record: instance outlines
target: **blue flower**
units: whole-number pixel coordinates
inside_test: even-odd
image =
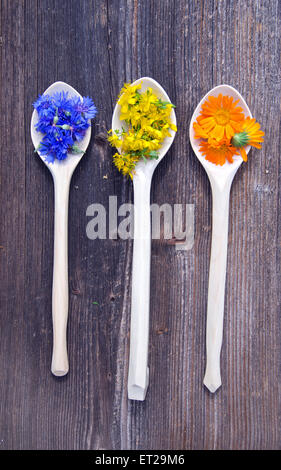
[[[53,96],[53,98],[54,104],[57,109],[59,115],[62,114],[64,114],[66,112],[71,112],[71,111],[73,108],[70,97],[69,99],[68,96],[68,92],[60,91],[62,92],[56,92]]]
[[[49,117],[54,116],[56,111],[53,102],[53,98],[48,95],[39,95],[38,99],[33,103],[34,108],[36,109],[40,117]]]
[[[56,125],[57,127],[70,132],[74,140],[80,141],[85,135],[87,129],[90,125],[88,121],[79,113],[77,111],[73,110],[69,115],[59,119]]]
[[[88,130],[89,124],[88,120],[83,117],[80,113],[76,111],[72,111],[70,118],[69,117],[70,123],[70,129],[72,134],[77,141],[81,141],[85,135],[87,128]]]
[[[38,132],[45,133],[45,134],[51,132],[53,125],[53,116],[51,119],[48,117],[42,116],[38,121],[35,127]]]
[[[79,97],[73,99],[74,109],[78,112],[82,113],[86,119],[93,119],[96,115],[97,113],[97,109],[94,104],[91,98],[89,97],[83,97],[83,102]]]
[[[70,132],[67,132],[62,129],[53,129],[51,133],[45,135],[40,143],[39,150],[41,155],[46,156],[46,161],[50,163],[51,161],[53,164],[55,157],[59,160],[64,160],[67,156],[68,151],[73,146],[74,142]]]
[[[40,118],[35,126],[36,130],[44,134],[38,149],[48,163],[53,163],[55,159],[64,160],[67,156],[68,152],[72,152],[77,153],[75,142],[81,141],[84,137],[89,126],[89,119],[91,119],[96,115],[97,111],[93,101],[89,97],[81,99],[80,97],[72,98],[68,97],[68,92],[61,91],[56,93],[52,96],[46,95],[40,95],[33,105],[37,111]]]

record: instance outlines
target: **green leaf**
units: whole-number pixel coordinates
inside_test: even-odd
[[[74,144],[71,148],[72,153],[78,154],[82,153],[86,153],[84,151],[80,149],[77,145]]]
[[[175,105],[174,105],[168,101],[163,101],[160,99],[158,99],[158,101],[154,103],[155,105],[161,109],[166,109],[167,105],[171,105],[173,109],[174,107],[175,109]]]
[[[154,151],[150,151],[149,154],[148,153],[150,159],[158,159],[159,155],[158,155],[157,151],[153,150]]]

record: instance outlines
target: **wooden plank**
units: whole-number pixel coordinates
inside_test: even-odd
[[[1,190],[1,282],[0,349],[1,368],[0,395],[0,449],[280,449],[280,436],[278,428],[280,363],[279,319],[280,311],[280,129],[280,3],[276,0],[221,1],[147,0],[79,0],[64,2],[57,0],[1,0],[1,157],[0,162]],[[146,75],[153,77],[164,87],[175,104],[179,130],[172,148],[154,174],[151,202],[161,204],[195,204],[195,244],[190,251],[176,251],[174,245],[164,239],[152,241],[151,289],[150,384],[146,402],[128,402],[126,386],[128,368],[132,242],[118,239],[89,240],[86,235],[86,208],[93,203],[102,203],[108,210],[109,196],[117,195],[118,203],[133,202],[132,184],[120,175],[112,165],[112,152],[105,140],[116,98],[123,83]],[[211,201],[209,184],[203,169],[192,153],[188,138],[189,122],[195,105],[209,89],[223,82],[235,86],[243,95],[267,134],[262,151],[251,150],[249,159],[236,176],[231,193],[228,266],[222,363],[223,386],[214,396],[202,384],[205,361],[205,326],[211,230]],[[53,222],[53,192],[51,176],[33,151],[29,128],[33,100],[55,80],[65,80],[84,95],[92,96],[99,110],[90,145],[74,175],[71,187],[69,221],[69,255],[70,301],[68,334],[70,370],[68,377],[54,378],[50,372],[52,340],[51,305]]]

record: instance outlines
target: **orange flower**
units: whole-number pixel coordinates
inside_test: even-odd
[[[194,122],[193,125],[194,131],[195,133],[194,138],[197,139],[203,138],[204,139],[208,139],[209,136],[208,135],[200,125],[196,122]]]
[[[240,101],[233,101],[233,97],[225,95],[219,94],[218,97],[211,96],[202,104],[202,108],[200,114],[197,119],[197,122],[200,126],[209,136],[220,142],[223,138],[231,139],[234,134],[241,131],[244,118],[243,109],[236,104]]]
[[[202,141],[200,144],[200,151],[205,158],[209,161],[217,165],[223,166],[227,159],[228,163],[233,163],[233,155],[238,155],[237,148],[233,147],[228,139],[224,139],[220,142],[211,138],[207,141]]]
[[[236,133],[232,138],[231,142],[234,147],[238,148],[244,161],[247,161],[247,154],[245,150],[244,146],[250,145],[255,147],[259,149],[261,148],[261,144],[264,140],[263,138],[264,132],[260,130],[260,124],[253,118],[247,117],[242,125],[242,130],[240,133]]]

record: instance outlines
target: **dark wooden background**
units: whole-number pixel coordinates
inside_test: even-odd
[[[278,390],[280,371],[280,103],[280,2],[276,0],[193,0],[1,0],[1,142],[0,227],[1,232],[0,401],[0,449],[280,449],[279,420],[280,404]],[[111,126],[111,117],[116,98],[123,83],[149,75],[162,84],[175,104],[179,130],[173,146],[155,173],[151,199],[155,203],[195,204],[195,243],[191,251],[176,251],[175,246],[165,240],[153,241],[151,277],[150,384],[145,403],[127,401],[132,241],[114,240],[89,240],[86,235],[86,208],[95,201],[108,207],[109,195],[118,195],[118,205],[132,201],[132,184],[120,175],[112,165],[112,153],[103,136]],[[231,190],[228,267],[226,286],[224,337],[221,360],[223,387],[213,396],[204,387],[206,305],[211,232],[211,197],[207,176],[192,152],[188,136],[190,118],[197,103],[208,90],[220,83],[231,84],[242,93],[266,134],[262,152],[252,149],[247,163],[239,170]],[[66,81],[84,95],[92,96],[99,110],[88,150],[74,174],[71,186],[69,220],[69,257],[70,301],[68,334],[70,371],[65,378],[55,378],[50,371],[52,343],[51,304],[53,237],[53,191],[51,175],[33,150],[29,133],[33,100],[56,80]]]

